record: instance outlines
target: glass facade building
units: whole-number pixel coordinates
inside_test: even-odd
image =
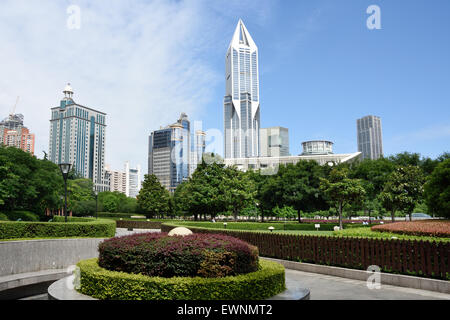
[[[225,158],[235,158],[256,157],[260,156],[260,114],[259,91],[258,49],[241,19],[239,20],[226,55],[226,93],[224,99],[224,149]]]
[[[199,153],[203,154],[204,150],[204,137],[202,147],[197,146],[199,139],[195,138],[193,145],[190,127],[190,122],[186,114],[182,113],[176,123],[152,132],[149,138],[148,173],[156,176],[162,185],[166,187],[169,191],[173,192],[182,181],[187,180],[195,169],[201,156]]]
[[[63,163],[71,163],[76,172],[80,174],[81,176],[92,180],[97,191],[109,191],[109,185],[104,167],[105,151],[106,114],[102,112],[83,106],[74,102],[73,97],[73,91],[69,84],[63,91],[64,96],[58,107],[51,108],[49,152],[49,160],[56,164]]]

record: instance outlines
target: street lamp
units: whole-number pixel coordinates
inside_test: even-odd
[[[67,222],[67,180],[68,174],[72,165],[73,164],[67,163],[60,163],[59,165],[61,172],[63,176],[65,187],[65,207],[64,212],[65,218],[65,222]]]
[[[98,219],[98,190],[94,190],[94,192],[96,200],[96,219]]]

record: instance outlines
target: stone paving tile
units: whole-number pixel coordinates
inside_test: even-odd
[[[450,300],[450,295],[441,293],[423,290],[386,285],[382,284],[380,289],[369,289],[365,281],[355,280],[325,275],[305,272],[290,269],[286,269],[286,280],[295,283],[296,286],[310,289],[310,299],[313,300]]]

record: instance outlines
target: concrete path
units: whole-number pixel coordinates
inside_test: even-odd
[[[415,289],[386,285],[382,284],[380,289],[369,289],[365,281],[355,280],[313,273],[309,273],[290,269],[286,269],[286,281],[291,283],[291,285],[310,289],[310,300],[450,300],[450,295],[431,291]]]
[[[122,236],[129,235],[137,233],[148,233],[153,232],[151,233],[157,232],[161,232],[161,230],[159,229],[133,229],[133,231],[128,231],[128,229],[126,228],[116,228],[116,236]]]

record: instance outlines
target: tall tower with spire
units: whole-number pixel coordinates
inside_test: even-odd
[[[242,20],[240,19],[237,25],[226,55],[226,93],[224,99],[224,158],[239,158],[260,157],[260,118],[259,85],[258,49]]]
[[[105,174],[104,164],[105,160],[105,142],[106,120],[106,113],[101,112],[77,103],[73,99],[73,90],[69,83],[63,90],[64,97],[60,101],[59,106],[51,108],[50,130],[49,153],[49,160],[57,164],[62,163],[71,163],[76,172],[81,176],[92,180],[96,191],[109,191],[109,183]]]

